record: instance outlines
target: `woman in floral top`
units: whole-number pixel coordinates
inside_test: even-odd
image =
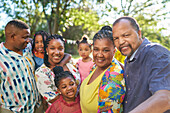
[[[103,29],[94,35],[93,40],[93,59],[96,65],[94,69],[82,83],[80,89],[80,102],[82,113],[98,113],[102,112],[107,113],[123,113],[123,101],[125,94],[125,82],[123,74],[123,70],[119,63],[116,59],[113,58],[115,51],[115,47],[113,42],[112,31],[107,29]]]
[[[45,43],[45,49],[44,60],[44,64],[35,71],[35,74],[37,86],[40,93],[44,100],[50,104],[54,102],[58,97],[57,87],[55,86],[54,81],[54,74],[52,70],[55,66],[61,66],[61,61],[63,60],[64,56],[64,41],[62,36],[58,35],[52,35],[48,37]],[[70,62],[62,66],[64,70],[65,71],[69,71],[72,73],[76,80],[76,82],[78,85],[79,86],[81,81],[80,80],[80,75],[77,69],[72,65],[71,61],[68,61]]]

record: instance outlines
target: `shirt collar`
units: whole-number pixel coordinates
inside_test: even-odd
[[[14,55],[21,56],[21,55],[13,51],[8,49],[4,46],[4,42],[2,42],[1,44],[0,42],[0,46],[2,49],[2,53],[5,55],[9,54],[9,53]],[[27,55],[28,49],[28,48],[27,46],[24,50],[23,48],[23,56]]]
[[[129,59],[129,61],[132,61],[134,59],[136,52],[137,54],[138,48],[131,56]]]
[[[148,44],[151,42],[146,38],[144,38],[142,43],[132,55],[130,58],[127,58],[126,56],[125,62],[131,62],[138,58],[141,50]]]

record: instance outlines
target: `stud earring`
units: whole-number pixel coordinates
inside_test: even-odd
[[[48,56],[48,53],[47,54]]]

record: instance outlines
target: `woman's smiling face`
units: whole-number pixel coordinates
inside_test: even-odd
[[[48,61],[50,64],[51,65],[55,65],[59,63],[62,59],[64,56],[64,43],[59,39],[54,39],[50,40],[47,48],[46,49],[48,56]]]
[[[102,38],[104,39],[99,39],[95,40],[93,47],[93,57],[94,61],[99,68],[104,69],[105,69],[109,66],[110,66],[112,60],[115,52],[115,48],[113,44],[113,42],[106,38]]]

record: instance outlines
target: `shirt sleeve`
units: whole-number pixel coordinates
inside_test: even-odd
[[[36,81],[37,86],[38,90],[42,96],[47,102],[55,98],[58,94],[57,89],[54,84],[53,82],[55,81],[51,80],[50,79],[46,73],[45,71],[48,71],[44,69],[41,69],[41,67],[37,69],[35,73]]]
[[[60,109],[61,110],[62,109],[60,104],[62,103],[58,100],[60,99],[56,100],[57,101],[53,102],[51,106],[49,106],[45,113],[61,113]]]
[[[27,46],[28,49],[32,51],[32,47],[31,43],[28,43]]]
[[[0,85],[1,83],[1,78],[3,70],[1,66],[2,65],[0,61]]]
[[[160,53],[158,54],[156,54],[151,52],[152,55],[149,60],[150,60],[150,61],[148,65],[151,64],[149,69],[150,71],[150,77],[148,83],[149,81],[149,89],[152,93],[152,94],[159,90],[170,90],[170,55],[169,55],[170,53],[168,54],[167,55],[165,51],[159,50],[157,47],[156,51]],[[163,52],[165,53],[162,53]]]
[[[76,80],[76,83],[80,85],[81,81],[80,74],[78,70],[70,63],[67,63],[66,65],[69,70],[73,75]]]
[[[58,112],[57,112],[53,104],[50,106],[49,106],[45,113],[60,113]]]

